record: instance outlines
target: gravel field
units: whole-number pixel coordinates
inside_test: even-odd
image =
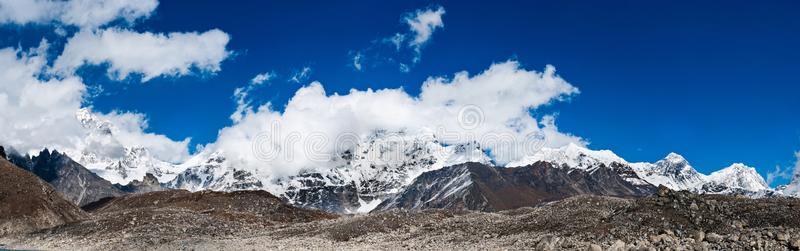
[[[297,214],[300,218],[271,217],[278,220],[255,220],[251,217],[229,217],[234,213],[226,209],[206,209],[194,207],[161,206],[93,212],[91,220],[66,225],[29,234],[6,236],[0,240],[8,248],[92,250],[128,249],[167,250],[285,250],[330,249],[363,250],[385,249],[476,250],[481,249],[602,250],[800,250],[800,200],[787,198],[753,199],[730,196],[713,196],[663,190],[656,196],[637,199],[626,199],[592,196],[578,196],[532,208],[523,208],[492,213],[443,210],[412,211],[396,210],[365,215],[335,217],[323,214]]]

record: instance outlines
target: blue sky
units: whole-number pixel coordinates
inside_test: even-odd
[[[547,63],[555,66],[561,76],[582,91],[567,102],[555,103],[532,112],[538,116],[556,112],[559,129],[588,139],[592,149],[610,149],[630,161],[656,161],[672,151],[682,154],[701,172],[709,172],[739,161],[754,166],[764,175],[778,166],[790,167],[794,161],[793,153],[800,149],[800,75],[796,74],[800,66],[800,5],[795,1],[750,2],[746,1],[610,1],[598,2],[576,1],[494,1],[490,3],[474,1],[435,1],[369,2],[351,1],[341,3],[292,1],[280,2],[248,1],[231,4],[209,1],[194,1],[190,4],[174,1],[162,1],[151,17],[131,27],[138,31],[165,32],[204,31],[217,28],[231,36],[227,48],[235,54],[224,61],[219,72],[179,77],[159,77],[142,84],[135,79],[110,81],[101,67],[84,67],[79,73],[89,86],[102,86],[103,94],[90,100],[94,108],[105,113],[113,110],[136,111],[148,115],[149,130],[175,139],[192,138],[191,145],[215,142],[219,128],[231,125],[230,115],[236,107],[232,94],[235,88],[246,85],[257,73],[272,72],[278,76],[250,95],[256,103],[271,102],[279,110],[305,82],[297,83],[289,81],[292,75],[308,66],[311,70],[308,79],[322,82],[328,92],[346,93],[350,89],[402,88],[413,96],[419,93],[421,83],[430,76],[449,76],[458,71],[481,72],[493,63],[516,59],[527,69],[542,70]],[[402,18],[405,12],[441,5],[445,10],[444,25],[422,49],[421,60],[405,73],[390,64],[370,64],[359,72],[351,65],[353,53],[374,46],[374,41],[408,29]],[[52,50],[59,50],[65,43],[48,26],[6,26],[1,27],[0,47],[19,46],[25,48],[36,45],[43,36],[52,42]]]

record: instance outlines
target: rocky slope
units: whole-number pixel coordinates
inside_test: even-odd
[[[140,214],[133,211],[121,211],[96,213],[97,219],[37,233],[0,239],[11,248],[23,246],[45,249],[87,249],[234,250],[267,249],[296,250],[321,249],[376,250],[458,250],[463,249],[514,250],[800,250],[800,216],[795,212],[800,206],[800,200],[793,198],[752,199],[725,195],[700,195],[688,192],[677,192],[661,189],[656,196],[632,199],[596,196],[578,196],[537,206],[489,213],[483,212],[433,209],[420,211],[394,210],[306,222],[268,224],[256,226],[228,221],[213,221],[214,212],[191,214],[189,210],[169,210],[170,214]]]
[[[92,213],[112,213],[126,211],[173,210],[186,210],[197,213],[217,215],[239,221],[280,222],[306,222],[321,219],[333,218],[336,216],[321,211],[302,209],[286,204],[277,197],[264,191],[251,191],[217,192],[211,191],[191,192],[182,190],[163,191],[129,195],[105,199],[88,205],[83,208]]]
[[[602,195],[620,197],[640,197],[649,195],[655,192],[653,185],[631,182],[624,173],[625,166],[615,163],[611,166],[599,165],[577,170],[566,166],[558,167],[549,162],[540,161],[533,164],[519,167],[509,168],[496,167],[478,163],[465,163],[425,173],[420,176],[402,192],[386,200],[378,206],[376,210],[385,210],[394,208],[415,209],[438,208],[464,209],[486,211],[496,211],[536,205],[578,195]]]
[[[50,227],[87,218],[87,214],[82,211],[76,206],[64,198],[50,185],[31,173],[15,166],[7,160],[0,158],[0,236],[13,233],[21,233]]]
[[[22,168],[29,171],[49,183],[68,200],[77,205],[81,206],[106,197],[120,196],[125,193],[107,181],[87,169],[64,154],[57,151],[51,151],[45,149],[36,156],[21,156],[15,153],[9,154],[9,158],[13,163]]]
[[[231,237],[256,231],[262,229],[336,218],[338,216],[315,210],[301,209],[284,203],[278,198],[264,191],[215,192],[207,191],[191,193],[182,189],[139,194],[135,194],[101,200],[82,207],[92,215],[89,219],[62,225],[32,234],[4,239],[0,239],[0,243],[12,243],[11,249],[17,246],[29,249],[78,249],[105,250],[109,248],[127,250],[148,250],[157,245],[172,241],[182,241],[201,236],[208,237]],[[85,243],[72,247],[65,243],[56,246],[42,245],[37,241],[28,237],[51,241],[56,239],[73,240],[84,239]],[[9,247],[0,245],[0,249]]]

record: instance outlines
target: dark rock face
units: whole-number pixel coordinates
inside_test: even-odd
[[[123,195],[125,193],[113,185],[108,181],[103,179],[87,169],[64,154],[58,152],[45,149],[37,156],[32,157],[13,154],[9,156],[12,163],[31,172],[43,180],[51,184],[57,191],[74,204],[81,206],[106,197],[111,197]]]
[[[289,186],[286,193],[282,196],[284,200],[294,205],[305,208],[311,208],[323,210],[329,212],[346,212],[359,206],[358,191],[354,182],[344,183],[339,180],[334,184],[330,184],[318,173],[307,173],[291,178],[300,184],[297,186]]]
[[[129,193],[144,193],[151,192],[168,190],[168,188],[164,187],[153,174],[147,173],[142,181],[136,180],[131,181],[129,184],[123,186],[118,184],[113,185],[124,192]]]
[[[46,228],[84,219],[88,217],[86,213],[64,198],[50,185],[31,173],[16,166],[4,159],[0,159],[0,235],[25,232]]]
[[[0,146],[0,158],[5,159],[7,159],[7,155],[3,146]]]
[[[404,191],[388,199],[379,205],[377,210],[396,208],[416,209],[435,208],[445,208],[490,211],[496,211],[536,205],[578,195],[599,195],[619,197],[639,197],[653,194],[656,188],[651,185],[636,185],[625,180],[631,175],[635,175],[632,170],[625,172],[631,168],[601,166],[589,172],[580,169],[560,168],[545,162],[538,162],[529,166],[510,168],[499,168],[477,163],[465,163],[422,174]]]

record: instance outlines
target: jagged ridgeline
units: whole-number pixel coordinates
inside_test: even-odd
[[[680,155],[673,153],[654,163],[630,163],[608,150],[596,151],[572,144],[557,148],[545,148],[518,161],[502,166],[494,166],[486,150],[476,143],[444,146],[435,135],[379,132],[365,138],[351,150],[347,150],[331,160],[329,169],[310,170],[284,177],[270,177],[237,166],[228,160],[223,152],[203,151],[182,164],[171,164],[155,159],[146,148],[130,147],[119,160],[106,160],[107,164],[101,164],[86,154],[78,155],[81,160],[88,161],[85,165],[56,150],[44,150],[36,156],[23,156],[12,151],[8,155],[11,161],[49,182],[76,204],[83,205],[102,198],[130,193],[173,189],[227,191],[252,190],[265,190],[294,205],[337,213],[363,213],[379,208],[460,208],[492,211],[534,205],[571,196],[585,194],[626,197],[651,195],[654,186],[663,185],[672,189],[711,194],[738,194],[753,197],[765,197],[781,195],[783,191],[770,189],[754,168],[738,164],[707,175],[698,172]],[[471,194],[475,201],[460,197],[458,202],[450,200],[465,193]],[[420,189],[429,186],[441,189]],[[110,176],[114,182],[103,179]]]

